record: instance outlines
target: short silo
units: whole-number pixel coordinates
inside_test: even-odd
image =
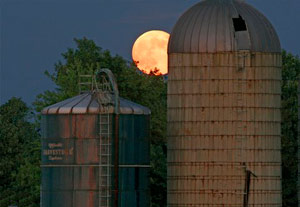
[[[148,172],[149,168],[149,131],[150,109],[122,98],[116,98],[116,104],[107,100],[113,100],[115,94],[105,91],[110,84],[107,78],[104,87],[87,92],[81,94],[45,108],[42,112],[42,197],[42,207],[102,207],[117,206],[121,207],[136,206],[149,206]],[[107,70],[102,74],[112,77],[111,73]]]
[[[281,69],[282,63],[280,42],[274,28],[264,15],[243,1],[239,0],[204,0],[192,7],[181,16],[174,27],[170,37],[168,52],[169,63],[168,88],[168,180],[167,188],[168,206],[282,206],[281,167],[281,116],[280,112],[281,102]]]

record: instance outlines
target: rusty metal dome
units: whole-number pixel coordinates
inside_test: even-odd
[[[208,53],[223,52],[243,50],[249,50],[255,52],[281,52],[280,42],[275,30],[272,25],[264,15],[248,4],[241,0],[204,0],[192,7],[181,16],[174,27],[170,37],[168,53]]]
[[[95,93],[93,92],[88,92],[83,94],[67,99],[63,101],[47,107],[42,110],[42,114],[97,114],[102,113],[100,108],[101,108],[98,101]],[[137,114],[150,115],[151,113],[150,109],[148,109],[148,108],[133,102],[120,97],[120,114]],[[108,110],[109,113],[114,113],[114,107],[110,106]]]

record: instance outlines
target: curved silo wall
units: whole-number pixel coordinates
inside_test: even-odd
[[[150,194],[149,193],[149,172],[150,158],[149,125],[150,117],[143,115],[120,115],[119,136],[119,186],[120,190],[119,197],[119,206],[125,207],[132,206],[137,206],[144,207],[150,206],[149,203]]]
[[[266,53],[242,51],[238,52],[208,53],[195,54],[191,53],[169,53],[168,103],[168,206],[247,206],[269,206],[282,206],[281,189],[281,143],[280,139],[281,129],[281,53]]]
[[[99,156],[98,119],[98,115],[77,115],[69,114],[67,115],[59,114],[57,115],[43,115],[42,120],[42,206],[45,207],[74,207],[85,206],[90,207],[98,205],[98,193],[99,179],[98,175],[99,171]]]
[[[99,207],[99,156],[100,152],[99,139],[99,114],[47,114],[42,116],[42,207]],[[148,183],[149,147],[149,116],[139,115],[123,115],[121,114],[119,118],[119,197],[118,206],[148,206],[149,202]],[[112,140],[114,140],[114,116],[110,115],[110,133],[112,133]],[[114,189],[114,172],[112,167],[111,173],[112,189]],[[114,156],[114,142],[112,142],[113,147],[112,154]],[[112,193],[112,200],[115,198]],[[112,156],[112,163],[114,159]]]

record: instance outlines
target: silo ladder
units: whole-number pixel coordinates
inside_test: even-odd
[[[79,75],[79,84],[78,82],[79,88],[79,94],[80,94],[91,91],[92,89],[93,91],[93,77],[92,75],[80,74]]]
[[[110,118],[109,114],[105,109],[104,113],[99,115],[99,131],[100,135],[99,158],[99,207],[109,207],[111,202],[111,144],[112,146],[111,139]]]

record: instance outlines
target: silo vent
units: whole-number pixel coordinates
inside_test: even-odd
[[[244,19],[239,15],[239,18],[232,18],[234,26],[235,32],[243,31],[247,31],[247,29],[246,24]]]

